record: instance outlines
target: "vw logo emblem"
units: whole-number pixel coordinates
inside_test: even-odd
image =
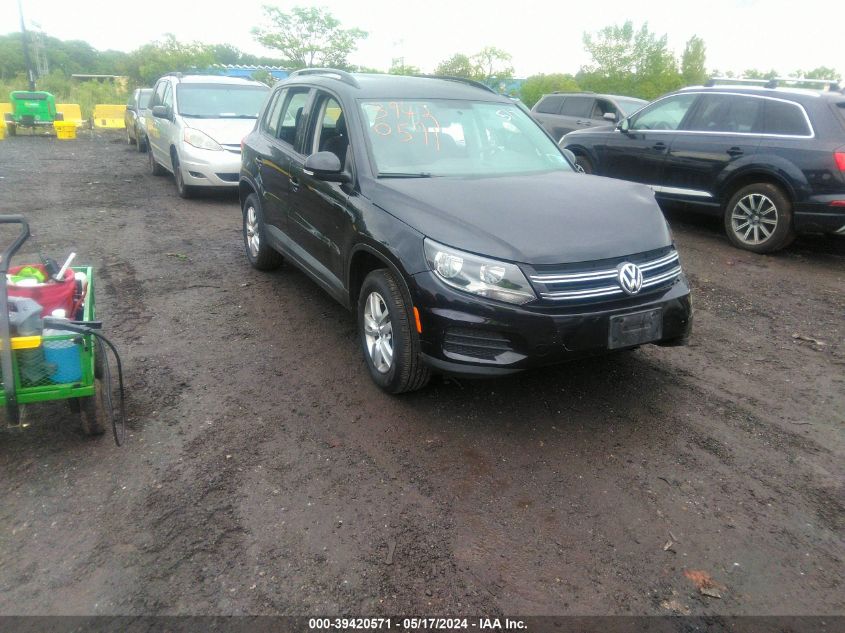
[[[643,275],[641,269],[634,263],[626,262],[619,265],[617,278],[621,288],[627,295],[635,295],[641,290],[643,283]]]

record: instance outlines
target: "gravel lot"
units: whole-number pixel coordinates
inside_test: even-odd
[[[109,437],[83,438],[63,403],[28,408],[29,429],[0,429],[0,614],[620,614],[843,614],[845,359],[845,239],[803,238],[778,256],[756,256],[730,247],[717,222],[672,212],[669,218],[692,286],[696,312],[692,345],[679,349],[651,348],[493,381],[436,381],[422,392],[397,398],[384,395],[369,381],[355,337],[353,317],[291,266],[269,275],[251,270],[242,252],[237,199],[224,193],[183,202],[170,179],[149,176],[144,157],[112,135],[87,135],[73,142],[23,136],[0,141],[0,211],[28,215],[39,248],[59,260],[76,249],[78,262],[95,265],[100,315],[123,354],[128,380],[131,436],[121,449]],[[696,584],[709,577],[719,597],[703,595]]]

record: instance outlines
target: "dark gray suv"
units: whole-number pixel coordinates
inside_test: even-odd
[[[566,134],[574,130],[612,124],[618,122],[649,103],[641,99],[630,97],[589,93],[554,93],[543,96],[534,106],[531,111],[532,116],[558,141]]]

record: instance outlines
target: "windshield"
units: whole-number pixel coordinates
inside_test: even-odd
[[[623,115],[627,116],[635,112],[645,106],[649,102],[637,100],[621,99],[616,100],[618,106],[622,111]]]
[[[185,117],[208,118],[257,118],[259,110],[269,89],[265,86],[218,84],[178,84],[177,90],[178,113]]]
[[[148,109],[150,99],[152,95],[153,90],[142,90],[139,94],[139,109]]]
[[[376,168],[380,177],[414,177],[469,175],[497,175],[552,171],[573,171],[554,142],[516,104],[510,104],[456,100],[422,100],[406,101],[368,100],[361,102],[365,130],[369,139]]]

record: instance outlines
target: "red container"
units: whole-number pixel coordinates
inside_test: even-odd
[[[75,288],[74,271],[69,267],[65,272],[63,282],[52,281],[44,285],[38,286],[17,286],[11,283],[7,284],[8,296],[25,297],[32,299],[42,306],[41,317],[50,316],[55,309],[64,309],[69,319],[74,317],[74,296]],[[14,275],[25,266],[16,266],[9,269],[9,274]],[[39,269],[47,276],[46,271],[42,265],[30,265]]]

